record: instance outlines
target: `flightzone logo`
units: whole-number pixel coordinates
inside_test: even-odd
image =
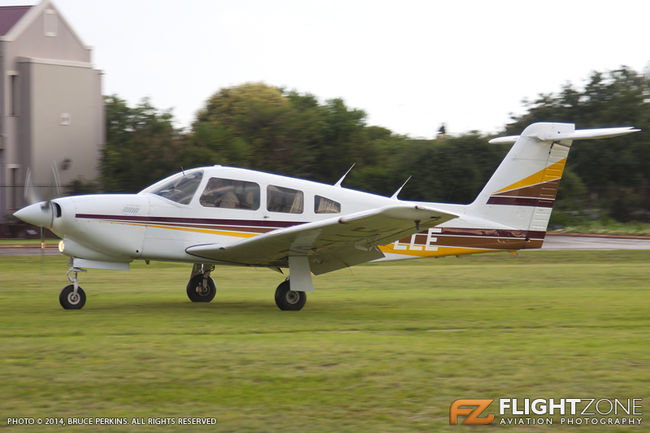
[[[462,424],[469,425],[483,425],[492,423],[495,417],[495,414],[490,414],[484,417],[479,417],[489,406],[494,401],[491,399],[460,399],[453,402],[450,408],[450,424],[453,425],[457,424],[458,416],[465,416],[465,418],[462,422]]]
[[[498,414],[494,413],[496,407],[490,407],[495,399],[460,399],[452,402],[449,412],[449,424],[454,425],[458,424],[467,425],[486,425],[490,424],[511,425],[551,425],[555,424],[564,426],[607,425],[641,425],[643,421],[642,412],[642,398],[629,398],[625,399],[613,398],[500,398],[497,403],[498,407]]]

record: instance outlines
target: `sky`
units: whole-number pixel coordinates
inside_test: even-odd
[[[522,99],[533,99],[540,93],[558,92],[566,82],[582,87],[592,71],[607,71],[626,65],[642,73],[650,63],[649,30],[650,2],[643,0],[446,1],[422,0],[104,0],[52,0],[86,45],[93,47],[93,65],[103,71],[103,94],[116,94],[134,105],[146,96],[157,109],[171,109],[179,127],[188,127],[207,99],[221,88],[259,80],[268,84],[315,95],[322,101],[341,97],[348,107],[365,110],[368,124],[382,126],[411,137],[433,137],[442,123],[454,134],[476,130],[486,133],[498,132],[509,121],[510,113],[523,114]],[[36,1],[0,0],[0,5],[32,4]]]

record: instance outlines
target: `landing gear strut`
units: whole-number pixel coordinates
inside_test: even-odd
[[[86,297],[84,290],[78,285],[78,272],[82,272],[86,270],[73,266],[67,271],[67,276],[71,284],[63,288],[60,294],[59,299],[61,306],[65,309],[81,309],[85,305]]]
[[[278,286],[275,293],[275,301],[277,306],[282,310],[297,311],[302,309],[306,302],[306,293],[302,291],[290,291],[290,281],[287,279]]]
[[[210,302],[214,297],[216,293],[216,287],[214,282],[210,275],[210,274],[214,269],[214,265],[194,264],[192,271],[192,276],[189,281],[187,287],[187,295],[192,302]]]

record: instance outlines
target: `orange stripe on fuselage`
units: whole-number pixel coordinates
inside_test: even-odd
[[[456,247],[437,246],[437,249],[432,251],[397,250],[393,249],[393,243],[385,246],[379,246],[380,251],[386,254],[397,254],[416,258],[435,257],[439,257],[453,255],[460,255],[478,253],[497,252],[506,250],[474,248]]]
[[[117,224],[136,226],[157,228],[201,233],[213,234],[237,237],[250,238],[258,235],[261,233],[252,233],[231,231],[215,230],[194,228],[173,226],[140,223],[113,222]]]

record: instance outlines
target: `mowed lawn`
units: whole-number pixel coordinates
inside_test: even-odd
[[[366,265],[315,277],[316,292],[309,294],[305,308],[299,312],[278,311],[272,296],[282,276],[270,270],[219,267],[213,274],[219,291],[211,304],[191,304],[185,294],[190,265],[135,262],[129,272],[91,270],[79,275],[88,299],[82,311],[65,311],[58,304],[58,293],[65,284],[66,259],[60,256],[0,257],[0,431],[100,431],[351,432],[473,431],[479,429],[521,431],[565,431],[562,426],[474,427],[448,425],[449,404],[459,398],[644,398],[644,424],[640,427],[569,427],[573,431],[650,431],[650,251],[566,252],[534,252],[503,254]],[[7,417],[215,417],[217,426],[7,427]]]

